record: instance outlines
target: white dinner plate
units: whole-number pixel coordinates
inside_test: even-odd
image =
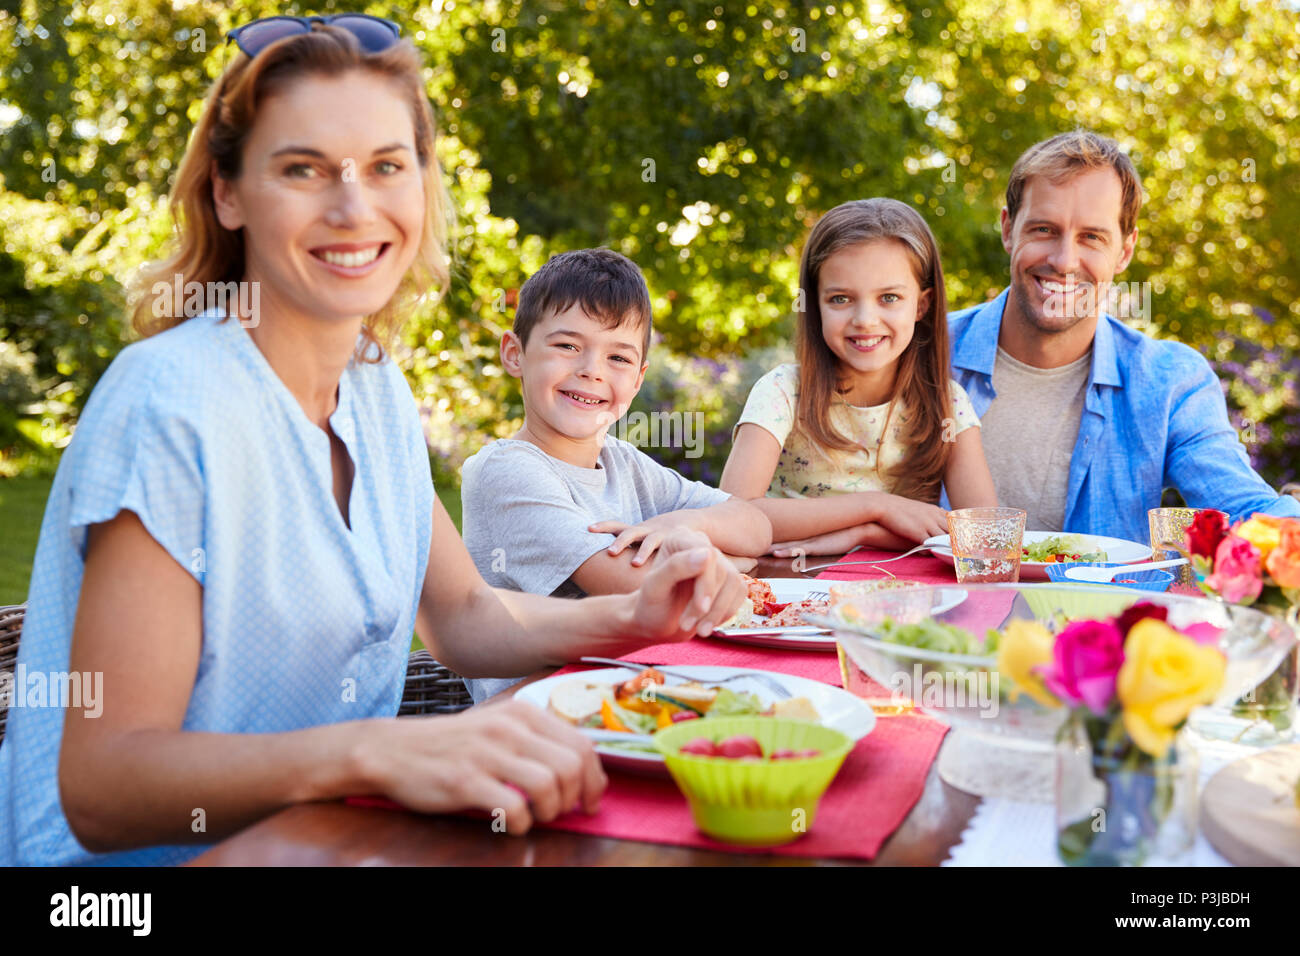
[[[1119,538],[1082,534],[1072,535],[1081,541],[1081,552],[1105,551],[1108,563],[1127,564],[1145,561],[1151,557],[1152,551],[1148,545]],[[936,557],[950,565],[955,565],[949,535],[941,535],[927,539],[924,543]],[[1021,561],[1020,579],[1047,580],[1048,562],[1033,562]],[[1071,533],[1065,532],[1025,531],[1023,539],[1025,544],[1040,542],[1050,537]]]
[[[671,669],[706,685],[739,674],[763,674],[776,681],[795,697],[806,697],[817,710],[823,725],[840,731],[855,741],[865,737],[875,726],[876,716],[869,704],[840,688],[812,679],[775,672],[717,666],[689,665],[673,665]],[[609,684],[630,679],[637,673],[631,669],[605,668],[549,677],[523,687],[515,696],[544,710],[548,708],[551,692],[558,684],[575,680]],[[665,776],[667,769],[661,754],[627,750],[611,746],[606,741],[597,741],[596,749],[606,767]],[[736,691],[754,693],[766,706],[777,699],[770,687],[759,681],[749,678],[729,682],[725,686]],[[683,678],[665,675],[668,686],[685,682]],[[607,731],[597,735],[608,738]],[[700,719],[707,725],[708,717]]]
[[[711,636],[737,643],[767,647],[775,647],[792,650],[829,651],[835,650],[836,640],[828,629],[816,626],[793,626],[773,628],[753,627],[735,627],[715,630]],[[828,588],[834,581],[810,579],[775,578],[762,580],[772,588],[776,602],[790,602],[804,600],[812,593],[828,593]],[[940,603],[930,611],[934,617],[944,613],[966,600],[968,592],[955,588],[942,591]],[[762,621],[763,617],[756,617],[756,621]]]

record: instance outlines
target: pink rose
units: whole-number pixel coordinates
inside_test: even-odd
[[[1117,675],[1124,659],[1123,647],[1124,635],[1113,621],[1080,621],[1069,625],[1057,635],[1053,650],[1053,663],[1038,669],[1048,690],[1070,706],[1085,704],[1094,714],[1104,714],[1115,696]]]
[[[1223,629],[1207,622],[1197,622],[1178,629],[1185,635],[1199,644],[1209,646],[1218,647]]]
[[[1231,533],[1219,545],[1215,555],[1214,570],[1205,583],[1227,603],[1251,603],[1260,595],[1263,585],[1259,550],[1250,541]]]

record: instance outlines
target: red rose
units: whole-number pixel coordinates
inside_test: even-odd
[[[1229,532],[1228,518],[1221,512],[1212,510],[1198,510],[1192,523],[1185,532],[1185,544],[1189,556],[1198,556],[1213,559],[1221,542]]]
[[[1121,634],[1126,636],[1131,628],[1139,621],[1146,618],[1152,618],[1167,622],[1168,611],[1166,607],[1149,602],[1139,602],[1129,607],[1118,616],[1115,623]]]

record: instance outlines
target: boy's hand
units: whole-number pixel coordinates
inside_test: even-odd
[[[611,520],[594,523],[588,527],[588,532],[616,534],[616,538],[607,549],[610,556],[616,556],[637,541],[642,541],[641,547],[631,561],[632,566],[639,567],[645,564],[663,544],[669,534],[680,529],[698,529],[694,521],[691,510],[687,509],[659,515],[635,525],[629,525],[623,522]]]
[[[702,533],[688,529],[678,529],[666,535],[659,549],[659,557],[635,594],[636,601],[633,616],[641,636],[648,641],[685,641],[696,635],[704,637],[733,615],[747,595],[747,590],[739,574]]]

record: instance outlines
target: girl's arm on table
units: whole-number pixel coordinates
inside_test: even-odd
[[[634,525],[616,521],[604,521],[591,524],[587,530],[597,533],[611,533],[617,536],[604,553],[613,559],[625,553],[631,555],[632,568],[643,567],[670,534],[683,529],[690,529],[704,534],[712,545],[728,556],[756,558],[767,553],[772,544],[772,527],[767,517],[754,503],[735,496],[720,504],[702,508],[682,509],[661,514]],[[601,593],[585,586],[575,573],[575,580],[589,593]],[[640,546],[634,553],[628,549],[639,540]],[[635,586],[623,590],[633,590]]]
[[[979,427],[969,427],[958,434],[945,472],[944,483],[952,509],[980,507],[996,507],[998,503],[995,486],[982,447]]]
[[[797,557],[801,555],[838,555],[860,548],[871,550],[903,551],[911,547],[913,542],[894,534],[876,522],[828,532],[805,539],[786,542],[778,542],[773,545],[772,554],[777,557]]]
[[[774,541],[783,545],[785,550],[833,532],[854,532],[856,544],[881,547],[907,545],[946,531],[946,513],[936,506],[881,492],[855,492],[800,499],[763,497],[770,483],[780,456],[781,447],[772,434],[760,426],[748,422],[739,427],[732,452],[724,469],[721,485],[722,490],[748,499],[768,517],[772,525]],[[851,539],[846,534],[833,539],[836,547]],[[837,553],[823,550],[817,553]]]

